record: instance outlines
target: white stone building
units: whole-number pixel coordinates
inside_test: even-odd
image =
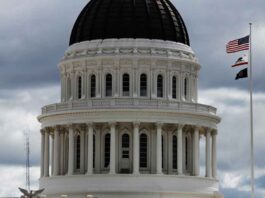
[[[196,57],[189,44],[189,37],[184,23],[180,15],[169,0],[91,0],[79,16],[73,28],[69,47],[59,65],[61,76],[61,102],[43,107],[42,113],[38,118],[42,125],[41,164],[40,188],[45,188],[44,194],[48,197],[81,197],[118,198],[220,198],[218,183],[216,176],[216,147],[217,125],[220,121],[215,108],[207,105],[197,103],[197,83],[200,66]],[[205,138],[205,175],[200,176],[200,141]]]

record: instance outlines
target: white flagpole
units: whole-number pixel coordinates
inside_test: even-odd
[[[253,198],[255,197],[254,188],[254,167],[254,145],[253,128],[253,96],[252,98],[253,91],[253,87],[252,70],[252,23],[249,23],[250,27],[249,44],[249,81],[250,99],[250,132],[251,144],[250,142],[251,150],[251,198]]]

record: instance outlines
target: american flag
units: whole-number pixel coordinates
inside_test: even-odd
[[[233,53],[246,50],[249,50],[249,34],[248,36],[238,39],[228,42],[228,44],[226,46],[226,52],[229,53]]]

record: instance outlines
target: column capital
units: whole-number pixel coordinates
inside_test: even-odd
[[[215,130],[212,130],[212,136],[216,136],[217,134],[217,129],[213,129]]]
[[[117,123],[115,122],[110,122],[108,123],[110,127],[115,127]]]
[[[86,124],[87,128],[93,127],[94,123],[93,125],[93,122],[87,122]]]
[[[45,130],[47,133],[52,133],[54,131],[53,127],[46,127]]]
[[[137,121],[133,122],[134,129],[135,128],[139,128],[140,124],[140,122],[138,121]]]
[[[179,123],[177,126],[177,127],[180,131],[181,128],[182,130],[185,125],[186,124],[180,123]]]
[[[160,122],[156,122],[157,129],[158,128],[162,128],[164,124],[165,123]]]
[[[54,132],[56,131],[60,131],[64,128],[60,125],[56,125],[52,127]]]
[[[211,133],[213,129],[211,128],[206,128],[205,130],[206,134],[209,133]]]
[[[72,123],[68,123],[67,125],[66,123],[66,128],[71,129],[75,128],[74,127],[74,124]]]
[[[76,125],[76,128],[80,131],[85,131],[86,129],[86,125],[84,124],[80,124]]]
[[[195,130],[199,130],[203,127],[199,125],[198,125],[194,125],[191,127]]]
[[[45,127],[44,129],[43,127],[40,131],[41,134],[44,135],[46,131]]]

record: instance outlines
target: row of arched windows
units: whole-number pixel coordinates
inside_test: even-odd
[[[142,169],[148,168],[148,153],[150,152],[148,135],[144,133],[142,133],[139,137],[139,164],[140,168],[144,168]],[[106,133],[104,137],[104,168],[108,168],[110,164],[110,156],[111,138],[110,133]],[[122,140],[121,144],[123,149],[122,156],[122,158],[126,158],[129,159],[130,157],[130,151],[129,153],[130,145],[130,136],[126,133],[122,135]],[[77,170],[80,169],[81,159],[81,139],[79,134],[76,138],[75,151],[75,167]],[[177,158],[178,154],[177,143],[177,136],[173,134],[172,141],[172,167],[175,171],[177,168]],[[185,157],[184,161],[187,168],[189,164],[189,157],[190,143],[188,137],[185,137]],[[93,135],[93,167],[95,167],[95,135]],[[164,138],[162,135],[162,168],[164,168]]]
[[[113,79],[112,75],[109,73],[105,75],[105,96],[110,98],[113,94]],[[122,75],[122,96],[130,96],[130,75],[126,73]],[[143,73],[143,74],[140,75],[140,96],[143,97],[147,97],[148,95],[148,86],[147,75]],[[164,79],[163,75],[159,74],[157,77],[156,82],[156,94],[158,98],[163,98],[164,96]],[[179,81],[177,76],[173,76],[172,79],[172,98],[174,99],[178,99],[178,89]],[[91,75],[90,80],[90,97],[92,98],[96,97],[96,75]],[[77,82],[77,95],[78,99],[82,99],[82,77],[78,75]],[[188,97],[189,84],[187,76],[184,80],[184,97],[187,101]],[[67,91],[68,99],[72,96],[71,90],[71,82],[70,78],[68,78],[67,83]]]

